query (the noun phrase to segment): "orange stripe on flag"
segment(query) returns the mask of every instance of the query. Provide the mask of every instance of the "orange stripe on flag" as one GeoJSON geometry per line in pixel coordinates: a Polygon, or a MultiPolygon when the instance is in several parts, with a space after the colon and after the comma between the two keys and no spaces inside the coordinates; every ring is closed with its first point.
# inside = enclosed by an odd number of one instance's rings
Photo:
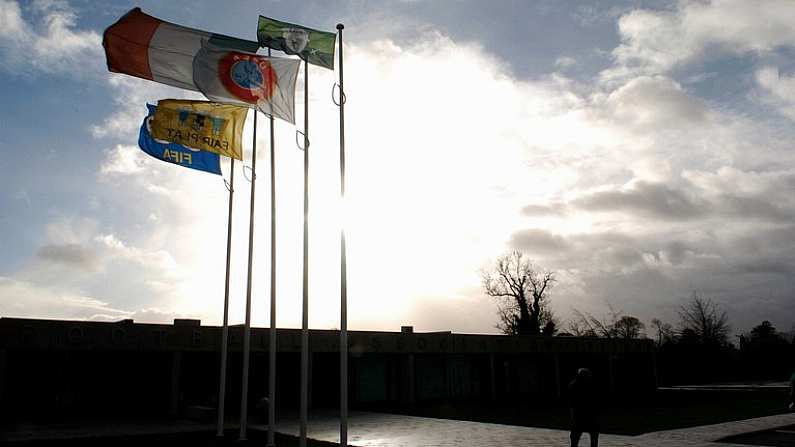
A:
{"type": "Polygon", "coordinates": [[[136,7],[126,14],[115,23],[106,29],[103,35],[103,45],[106,53],[107,63],[109,71],[121,73],[152,80],[152,75],[149,63],[148,48],[153,35],[162,21],[146,14],[136,7]]]}

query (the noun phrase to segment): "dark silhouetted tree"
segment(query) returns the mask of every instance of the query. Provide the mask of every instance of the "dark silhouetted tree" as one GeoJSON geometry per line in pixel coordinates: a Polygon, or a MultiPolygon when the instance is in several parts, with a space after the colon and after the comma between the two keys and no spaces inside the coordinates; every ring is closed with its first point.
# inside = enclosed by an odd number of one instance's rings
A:
{"type": "Polygon", "coordinates": [[[575,318],[569,322],[569,332],[578,336],[584,336],[610,338],[619,338],[634,339],[646,336],[643,332],[645,325],[636,317],[625,315],[608,304],[610,311],[610,316],[600,319],[593,316],[592,314],[574,309],[573,312],[575,318]]]}
{"type": "Polygon", "coordinates": [[[482,270],[481,275],[483,288],[487,295],[497,300],[499,321],[496,327],[506,334],[511,335],[537,335],[541,333],[542,327],[546,329],[545,333],[554,334],[554,316],[547,304],[548,294],[550,289],[555,281],[555,276],[553,272],[543,270],[537,267],[519,251],[513,251],[498,258],[492,268],[482,270]]]}
{"type": "Polygon", "coordinates": [[[624,315],[613,324],[613,331],[616,337],[628,339],[637,339],[645,336],[644,331],[645,325],[637,318],[632,316],[624,315]]]}
{"type": "Polygon", "coordinates": [[[780,338],[780,337],[775,328],[770,321],[765,320],[759,325],[751,329],[751,338],[754,339],[764,340],[771,339],[776,339],[780,338]]]}
{"type": "MultiPolygon", "coordinates": [[[[611,326],[611,323],[605,319],[596,318],[592,314],[575,309],[573,309],[574,318],[569,323],[569,332],[576,336],[587,337],[597,337],[612,338],[611,326]]],[[[617,317],[611,306],[611,312],[613,312],[613,318],[617,317]]]]}
{"type": "Polygon", "coordinates": [[[671,324],[662,322],[662,321],[656,318],[651,320],[651,325],[655,339],[656,345],[659,348],[665,344],[675,342],[676,340],[676,336],[673,328],[671,324]]]}
{"type": "Polygon", "coordinates": [[[769,321],[765,321],[751,329],[750,335],[741,336],[741,353],[747,372],[756,378],[775,378],[785,376],[792,365],[792,348],[786,339],[769,321]]]}
{"type": "Polygon", "coordinates": [[[552,320],[547,321],[543,328],[541,330],[542,335],[548,336],[552,336],[556,334],[557,332],[557,325],[553,318],[552,320]]]}
{"type": "Polygon", "coordinates": [[[728,336],[730,328],[728,324],[728,317],[725,311],[718,307],[714,302],[709,299],[703,298],[694,293],[689,301],[681,306],[679,313],[680,317],[679,329],[680,333],[680,337],[684,338],[686,331],[689,343],[695,337],[699,344],[706,346],[717,346],[721,347],[728,346],[728,336]]]}

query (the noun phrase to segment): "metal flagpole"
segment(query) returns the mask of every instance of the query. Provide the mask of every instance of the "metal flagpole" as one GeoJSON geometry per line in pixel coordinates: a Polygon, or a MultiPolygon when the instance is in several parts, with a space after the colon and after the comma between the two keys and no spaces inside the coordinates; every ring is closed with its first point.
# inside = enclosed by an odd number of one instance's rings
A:
{"type": "Polygon", "coordinates": [[[222,437],[224,434],[224,422],[225,418],[224,414],[225,404],[226,377],[228,346],[228,320],[229,298],[230,272],[231,247],[232,235],[233,198],[234,188],[234,158],[230,158],[230,181],[228,187],[229,191],[228,206],[228,218],[227,241],[225,294],[224,301],[222,339],[221,343],[220,378],[218,406],[217,436],[222,437]]]}
{"type": "MultiPolygon", "coordinates": [[[[276,208],[275,203],[276,199],[275,190],[275,146],[274,119],[272,113],[269,118],[270,124],[270,139],[271,197],[271,278],[270,301],[270,323],[269,340],[270,350],[269,373],[269,407],[268,411],[269,417],[268,422],[269,426],[267,447],[275,447],[274,437],[275,423],[275,399],[276,377],[276,216],[276,208]]],[[[268,57],[271,57],[271,49],[268,47],[268,57]]]]}
{"type": "Polygon", "coordinates": [[[339,36],[339,88],[340,158],[341,201],[343,209],[343,218],[340,231],[341,276],[340,303],[340,447],[347,447],[348,415],[348,359],[347,328],[347,273],[345,227],[345,208],[344,204],[345,192],[345,164],[344,111],[345,97],[343,85],[343,47],[342,32],[344,25],[340,23],[336,26],[339,36]]]}
{"type": "Polygon", "coordinates": [[[309,357],[308,353],[309,345],[308,322],[308,215],[309,208],[308,203],[309,146],[308,125],[309,121],[308,114],[309,101],[308,88],[308,61],[304,59],[305,76],[304,95],[304,208],[303,235],[303,283],[302,326],[301,351],[301,378],[300,401],[300,428],[299,447],[306,447],[307,441],[308,397],[308,367],[309,357]]]}
{"type": "Polygon", "coordinates": [[[246,440],[247,430],[248,396],[249,363],[250,351],[250,332],[252,277],[254,224],[255,206],[256,155],[257,119],[257,110],[253,109],[254,115],[253,132],[252,162],[250,210],[249,245],[247,283],[245,324],[243,354],[242,387],[239,440],[246,440]]]}

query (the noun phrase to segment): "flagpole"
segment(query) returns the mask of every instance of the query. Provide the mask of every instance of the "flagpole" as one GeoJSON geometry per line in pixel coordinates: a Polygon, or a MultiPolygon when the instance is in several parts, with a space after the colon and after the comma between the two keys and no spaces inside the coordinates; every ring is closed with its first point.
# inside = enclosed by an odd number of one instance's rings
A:
{"type": "Polygon", "coordinates": [[[340,227],[341,284],[340,295],[340,447],[347,447],[348,427],[348,369],[347,316],[347,271],[345,225],[345,149],[344,126],[344,108],[345,100],[343,82],[343,33],[344,25],[340,23],[336,26],[339,37],[339,92],[340,154],[340,174],[342,214],[343,218],[340,227]]]}
{"type": "Polygon", "coordinates": [[[222,341],[220,367],[218,410],[217,437],[223,437],[224,435],[226,376],[228,347],[228,321],[229,299],[230,271],[231,248],[232,234],[233,201],[234,187],[234,158],[230,158],[230,174],[228,206],[227,248],[226,259],[226,273],[223,318],[222,341]]]}
{"type": "MultiPolygon", "coordinates": [[[[270,301],[270,321],[269,344],[270,350],[269,373],[269,399],[268,422],[269,426],[267,447],[275,447],[274,433],[275,429],[275,400],[276,378],[276,219],[275,170],[275,147],[274,118],[272,112],[269,117],[270,125],[270,139],[271,197],[271,278],[270,301]]],[[[268,47],[268,57],[271,57],[271,49],[268,47]]]]}
{"type": "Polygon", "coordinates": [[[242,388],[239,441],[246,441],[247,429],[248,397],[249,362],[250,352],[250,335],[252,276],[253,252],[254,219],[255,215],[255,191],[256,169],[256,156],[257,149],[256,145],[257,129],[257,110],[253,109],[254,114],[253,131],[251,182],[250,213],[249,242],[247,282],[245,323],[243,354],[242,388]]]}
{"type": "Polygon", "coordinates": [[[303,277],[302,286],[303,294],[302,311],[301,368],[300,411],[300,428],[299,447],[306,447],[307,443],[308,397],[308,367],[309,357],[308,353],[309,345],[308,322],[308,220],[309,205],[308,184],[309,162],[309,144],[308,127],[309,123],[308,110],[309,105],[308,84],[308,61],[304,59],[305,76],[304,95],[304,209],[303,232],[303,277]]]}

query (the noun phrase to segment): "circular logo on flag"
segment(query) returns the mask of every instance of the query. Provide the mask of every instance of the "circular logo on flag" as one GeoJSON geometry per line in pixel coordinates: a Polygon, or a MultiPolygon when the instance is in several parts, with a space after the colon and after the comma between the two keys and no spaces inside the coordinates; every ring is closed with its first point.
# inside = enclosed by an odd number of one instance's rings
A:
{"type": "Polygon", "coordinates": [[[270,100],[276,86],[277,79],[276,74],[268,60],[261,57],[235,52],[229,52],[219,60],[219,78],[226,89],[233,95],[244,102],[253,103],[264,100],[270,100]]]}
{"type": "Polygon", "coordinates": [[[287,49],[286,53],[291,54],[300,54],[306,47],[309,42],[309,34],[306,30],[299,28],[286,28],[283,32],[283,36],[287,49]]]}

